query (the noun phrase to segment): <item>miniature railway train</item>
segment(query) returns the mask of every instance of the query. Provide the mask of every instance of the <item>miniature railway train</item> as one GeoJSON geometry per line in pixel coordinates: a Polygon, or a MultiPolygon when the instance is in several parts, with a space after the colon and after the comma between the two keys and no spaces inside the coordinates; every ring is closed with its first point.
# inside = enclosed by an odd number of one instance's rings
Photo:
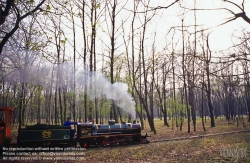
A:
{"type": "Polygon", "coordinates": [[[17,143],[19,147],[55,147],[59,146],[62,147],[75,146],[79,143],[81,147],[87,148],[91,146],[100,146],[115,145],[128,144],[132,142],[135,143],[148,143],[147,137],[151,136],[146,134],[144,135],[141,134],[141,127],[140,123],[126,123],[124,122],[119,124],[109,120],[109,124],[92,124],[91,122],[79,123],[75,125],[76,129],[76,136],[72,137],[71,134],[71,127],[67,127],[56,125],[45,125],[43,124],[39,125],[27,126],[19,129],[18,134],[17,143]]]}
{"type": "MultiPolygon", "coordinates": [[[[144,135],[141,134],[141,127],[140,123],[125,123],[125,122],[118,124],[111,120],[108,124],[93,124],[89,122],[82,123],[78,123],[73,127],[76,129],[76,133],[73,137],[71,126],[67,127],[58,125],[50,125],[40,124],[29,126],[24,127],[26,128],[19,128],[18,130],[17,145],[20,147],[64,147],[75,146],[79,144],[82,147],[87,148],[90,146],[96,146],[117,145],[133,143],[148,143],[147,137],[151,136],[146,134],[144,135]]],[[[3,121],[0,126],[0,148],[9,146],[11,139],[11,128],[14,110],[13,108],[1,107],[0,110],[0,119],[3,118],[3,121]]]]}

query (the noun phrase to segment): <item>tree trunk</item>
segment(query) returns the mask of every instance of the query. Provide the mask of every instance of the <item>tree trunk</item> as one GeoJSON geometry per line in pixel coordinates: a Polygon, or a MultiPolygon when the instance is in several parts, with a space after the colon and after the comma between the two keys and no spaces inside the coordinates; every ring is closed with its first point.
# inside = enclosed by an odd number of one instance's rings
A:
{"type": "MultiPolygon", "coordinates": [[[[114,3],[112,7],[111,23],[112,27],[111,38],[111,49],[110,66],[110,72],[111,84],[115,83],[114,82],[114,61],[115,45],[115,26],[116,20],[115,22],[116,18],[116,7],[117,3],[116,0],[113,0],[113,4],[114,3]]],[[[112,100],[112,106],[110,114],[110,116],[111,120],[114,116],[114,120],[117,122],[118,120],[116,110],[116,106],[114,100],[112,100]]]]}
{"type": "Polygon", "coordinates": [[[188,123],[188,131],[186,132],[190,133],[190,112],[188,104],[187,90],[186,79],[185,62],[185,52],[184,37],[184,32],[183,25],[184,21],[182,18],[182,41],[183,45],[182,58],[182,65],[183,75],[184,89],[184,93],[186,104],[187,113],[188,123]]]}
{"type": "Polygon", "coordinates": [[[202,122],[203,130],[206,131],[205,125],[204,122],[204,73],[203,71],[202,81],[203,79],[202,84],[202,102],[201,106],[202,110],[201,108],[201,114],[202,122]]]}
{"type": "Polygon", "coordinates": [[[206,65],[206,69],[207,83],[207,94],[208,104],[210,116],[211,122],[211,127],[215,127],[214,115],[212,102],[211,97],[211,92],[210,79],[209,64],[211,57],[211,52],[209,48],[208,36],[207,39],[207,43],[208,51],[209,51],[207,55],[206,65]]]}

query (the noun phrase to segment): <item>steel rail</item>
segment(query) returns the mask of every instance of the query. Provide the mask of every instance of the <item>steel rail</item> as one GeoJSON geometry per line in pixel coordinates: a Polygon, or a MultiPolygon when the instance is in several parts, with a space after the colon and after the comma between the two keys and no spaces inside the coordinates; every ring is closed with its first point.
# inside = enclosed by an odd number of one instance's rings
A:
{"type": "Polygon", "coordinates": [[[172,141],[186,140],[189,139],[200,138],[209,137],[223,135],[230,134],[241,133],[246,132],[250,132],[250,129],[246,130],[241,130],[228,132],[224,132],[211,134],[207,134],[194,136],[186,137],[182,137],[167,139],[160,139],[156,140],[152,140],[148,143],[155,143],[159,142],[172,141]]]}

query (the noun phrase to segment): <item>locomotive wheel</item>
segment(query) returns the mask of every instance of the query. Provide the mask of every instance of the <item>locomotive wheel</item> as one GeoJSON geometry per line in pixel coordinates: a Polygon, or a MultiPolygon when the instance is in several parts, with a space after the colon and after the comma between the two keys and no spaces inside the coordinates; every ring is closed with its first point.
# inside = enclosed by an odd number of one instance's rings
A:
{"type": "Polygon", "coordinates": [[[83,143],[83,147],[86,148],[88,148],[88,143],[84,142],[86,143],[83,143]]]}
{"type": "Polygon", "coordinates": [[[108,142],[106,138],[101,138],[99,141],[99,145],[102,146],[106,146],[108,142]]]}
{"type": "Polygon", "coordinates": [[[89,146],[90,145],[86,142],[80,142],[80,146],[84,148],[88,148],[89,146]]]}
{"type": "Polygon", "coordinates": [[[125,138],[123,138],[119,141],[119,145],[123,145],[127,144],[129,140],[128,139],[124,137],[125,138]]]}
{"type": "Polygon", "coordinates": [[[118,143],[118,138],[116,137],[110,137],[109,139],[110,141],[108,142],[112,143],[109,145],[114,145],[118,143]]]}

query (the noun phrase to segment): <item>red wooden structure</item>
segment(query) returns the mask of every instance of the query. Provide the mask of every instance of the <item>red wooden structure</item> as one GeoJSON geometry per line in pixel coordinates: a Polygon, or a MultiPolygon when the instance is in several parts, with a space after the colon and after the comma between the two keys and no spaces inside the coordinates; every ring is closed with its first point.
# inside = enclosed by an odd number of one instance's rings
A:
{"type": "Polygon", "coordinates": [[[7,146],[10,141],[11,133],[11,125],[13,118],[13,114],[14,110],[13,108],[5,107],[0,107],[0,119],[2,119],[4,121],[5,125],[4,127],[0,127],[0,147],[7,146]]]}

